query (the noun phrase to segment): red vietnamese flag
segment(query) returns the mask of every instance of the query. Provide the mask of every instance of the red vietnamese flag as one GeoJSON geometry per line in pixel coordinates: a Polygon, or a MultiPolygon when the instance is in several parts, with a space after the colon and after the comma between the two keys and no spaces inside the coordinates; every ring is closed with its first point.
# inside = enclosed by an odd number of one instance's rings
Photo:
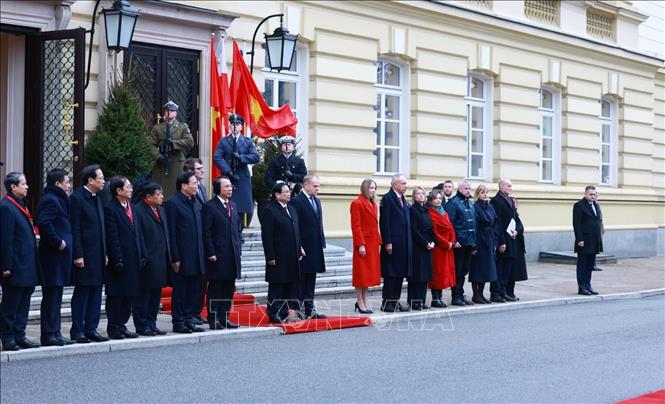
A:
{"type": "Polygon", "coordinates": [[[242,116],[249,125],[253,134],[261,138],[268,138],[277,134],[287,134],[295,136],[297,120],[288,104],[276,109],[270,108],[267,104],[255,83],[238,47],[234,41],[233,69],[230,87],[231,104],[236,113],[242,116]]]}
{"type": "MultiPolygon", "coordinates": [[[[222,83],[221,85],[214,43],[214,36],[211,40],[211,57],[210,80],[210,101],[211,131],[212,135],[211,146],[211,155],[213,155],[218,142],[223,137],[224,131],[224,127],[222,121],[224,113],[223,105],[221,97],[222,95],[222,83]]],[[[215,178],[221,174],[220,168],[213,164],[211,168],[212,178],[215,178]]]]}

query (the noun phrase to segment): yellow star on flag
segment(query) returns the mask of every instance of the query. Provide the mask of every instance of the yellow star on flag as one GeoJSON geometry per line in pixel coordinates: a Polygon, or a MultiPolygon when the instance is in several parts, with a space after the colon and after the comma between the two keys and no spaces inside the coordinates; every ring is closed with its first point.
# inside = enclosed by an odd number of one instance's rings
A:
{"type": "Polygon", "coordinates": [[[258,101],[253,97],[250,96],[251,104],[251,113],[254,120],[254,122],[258,122],[261,117],[263,114],[263,112],[258,101]]]}

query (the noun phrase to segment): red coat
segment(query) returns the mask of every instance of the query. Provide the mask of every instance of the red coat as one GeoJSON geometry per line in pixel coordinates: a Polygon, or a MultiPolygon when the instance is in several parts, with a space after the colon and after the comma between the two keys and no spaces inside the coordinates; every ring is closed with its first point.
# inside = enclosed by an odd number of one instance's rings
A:
{"type": "Polygon", "coordinates": [[[380,255],[381,235],[380,237],[378,222],[378,207],[376,203],[370,202],[364,195],[360,195],[353,200],[350,207],[351,219],[351,225],[353,241],[353,270],[352,283],[354,287],[367,287],[379,285],[381,280],[380,255]],[[366,256],[362,258],[358,252],[359,245],[364,245],[366,250],[366,256]]]}
{"type": "Polygon", "coordinates": [[[455,275],[455,261],[453,251],[449,243],[455,243],[455,232],[453,227],[447,214],[443,215],[433,208],[429,208],[429,212],[436,241],[436,245],[432,252],[433,268],[432,280],[428,284],[429,289],[443,289],[451,287],[456,284],[455,275]]]}

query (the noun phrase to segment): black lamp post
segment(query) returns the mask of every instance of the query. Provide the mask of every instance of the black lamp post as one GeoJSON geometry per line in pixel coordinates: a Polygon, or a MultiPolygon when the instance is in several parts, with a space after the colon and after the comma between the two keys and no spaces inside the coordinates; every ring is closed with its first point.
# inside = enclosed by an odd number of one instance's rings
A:
{"type": "MultiPolygon", "coordinates": [[[[118,52],[129,49],[137,19],[140,14],[138,9],[130,5],[127,0],[116,0],[110,9],[103,9],[102,14],[104,15],[107,49],[118,52]]],[[[92,46],[95,29],[95,23],[98,7],[101,0],[97,0],[93,11],[91,29],[88,31],[91,35],[90,39],[88,63],[87,70],[85,88],[89,85],[90,73],[92,46]]]]}
{"type": "Polygon", "coordinates": [[[266,45],[266,50],[268,57],[268,68],[280,72],[283,70],[290,70],[295,52],[298,35],[291,34],[287,29],[283,27],[283,14],[274,14],[263,19],[258,25],[255,30],[252,41],[252,50],[246,53],[251,55],[250,72],[253,73],[253,64],[255,52],[255,42],[256,36],[261,25],[270,18],[276,17],[280,17],[280,26],[270,35],[264,34],[266,45]]]}

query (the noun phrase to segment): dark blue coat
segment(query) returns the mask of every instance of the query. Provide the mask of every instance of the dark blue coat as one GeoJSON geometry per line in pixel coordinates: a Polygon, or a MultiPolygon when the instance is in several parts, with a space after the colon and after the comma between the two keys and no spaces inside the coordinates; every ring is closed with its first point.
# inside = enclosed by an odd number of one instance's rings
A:
{"type": "Polygon", "coordinates": [[[0,277],[0,281],[4,285],[19,287],[33,287],[39,284],[39,264],[36,237],[30,220],[7,198],[11,198],[25,207],[25,203],[9,194],[0,203],[0,271],[11,270],[11,274],[8,278],[0,277]]]}
{"type": "Polygon", "coordinates": [[[195,276],[204,274],[204,258],[201,219],[201,208],[196,198],[189,198],[181,192],[178,192],[167,201],[165,208],[168,224],[171,252],[171,262],[180,262],[180,274],[187,276],[195,276]]]}
{"type": "Polygon", "coordinates": [[[168,229],[167,216],[165,211],[162,207],[158,207],[160,218],[158,219],[149,206],[144,201],[134,205],[134,214],[135,222],[139,224],[146,248],[147,263],[141,274],[141,288],[149,289],[152,288],[161,288],[167,285],[168,274],[171,272],[170,253],[170,244],[168,229]]]}
{"type": "Polygon", "coordinates": [[[60,188],[53,186],[46,187],[38,205],[38,212],[36,222],[40,232],[39,255],[42,266],[43,281],[42,286],[67,286],[71,284],[71,275],[73,248],[73,238],[70,217],[70,203],[68,195],[60,188]],[[63,251],[58,251],[63,241],[67,244],[63,251]]]}
{"type": "Polygon", "coordinates": [[[103,208],[100,194],[93,198],[91,193],[84,187],[80,187],[70,197],[70,212],[73,240],[73,259],[84,258],[84,268],[72,267],[72,280],[74,285],[87,286],[98,286],[103,285],[106,254],[106,237],[103,208]]]}
{"type": "Polygon", "coordinates": [[[511,220],[515,220],[517,225],[517,211],[514,205],[509,202],[499,191],[490,202],[497,216],[498,240],[498,246],[506,244],[506,250],[502,253],[497,252],[497,258],[501,259],[512,258],[517,258],[518,254],[523,253],[519,249],[517,238],[513,239],[506,231],[511,220]]]}
{"type": "Polygon", "coordinates": [[[476,230],[475,213],[469,199],[458,192],[444,207],[455,230],[456,236],[456,240],[463,246],[475,246],[476,242],[476,230]]]}
{"type": "Polygon", "coordinates": [[[107,266],[105,292],[109,296],[138,296],[140,289],[140,275],[146,261],[145,244],[136,217],[132,223],[125,212],[125,208],[114,198],[104,206],[107,248],[109,260],[107,266]],[[122,268],[118,268],[118,264],[122,264],[122,268]]]}
{"type": "Polygon", "coordinates": [[[234,147],[233,136],[229,135],[221,139],[218,143],[215,150],[213,158],[215,165],[221,170],[223,175],[227,175],[232,169],[239,178],[236,182],[233,178],[234,191],[231,199],[236,203],[239,213],[249,213],[253,212],[253,206],[251,176],[249,171],[248,164],[255,164],[259,162],[260,157],[252,140],[242,135],[238,136],[236,147],[237,152],[240,157],[240,161],[237,167],[233,168],[231,165],[233,158],[234,147]]]}
{"type": "Polygon", "coordinates": [[[304,178],[307,174],[306,166],[303,159],[295,155],[294,152],[288,159],[281,153],[273,158],[265,174],[265,182],[269,189],[273,187],[277,181],[296,183],[302,183],[304,178]],[[291,172],[291,176],[287,175],[287,169],[291,172]]]}
{"type": "Polygon", "coordinates": [[[300,238],[298,214],[293,206],[287,205],[289,215],[277,201],[273,200],[266,209],[262,221],[261,233],[264,252],[266,262],[276,260],[276,266],[266,266],[265,281],[271,283],[293,283],[300,279],[299,261],[298,260],[301,255],[301,242],[300,238]]]}
{"type": "Polygon", "coordinates": [[[573,205],[573,224],[575,239],[575,252],[587,254],[596,254],[603,251],[602,238],[602,213],[598,204],[594,202],[594,206],[596,210],[597,214],[594,213],[590,203],[584,197],[573,205]],[[584,247],[579,247],[577,243],[584,240],[584,247]]]}
{"type": "Polygon", "coordinates": [[[380,204],[380,209],[379,226],[382,239],[381,262],[381,272],[383,277],[408,277],[412,276],[412,238],[409,208],[410,206],[404,197],[402,207],[396,194],[392,189],[382,197],[380,204]],[[388,255],[384,248],[386,244],[392,244],[392,254],[388,255]]]}
{"type": "Polygon", "coordinates": [[[429,208],[415,204],[410,207],[410,216],[413,245],[412,261],[413,263],[413,272],[409,280],[411,282],[423,283],[428,282],[432,279],[432,250],[427,250],[427,245],[431,242],[436,242],[431,219],[429,212],[429,208]]]}
{"type": "Polygon", "coordinates": [[[231,211],[231,217],[228,216],[228,212],[219,198],[215,196],[203,206],[201,214],[203,225],[203,236],[206,261],[205,270],[206,278],[212,280],[228,280],[239,279],[241,275],[241,245],[239,233],[239,216],[234,202],[229,200],[231,211]],[[207,257],[216,256],[216,262],[209,261],[207,257]]]}
{"type": "Polygon", "coordinates": [[[315,212],[304,190],[291,200],[291,204],[297,211],[299,222],[299,229],[302,246],[306,254],[300,262],[300,267],[301,273],[316,273],[325,272],[325,263],[323,250],[326,246],[326,242],[323,227],[321,201],[315,197],[314,198],[317,208],[317,212],[315,212]]]}
{"type": "Polygon", "coordinates": [[[496,261],[496,252],[498,237],[497,217],[493,207],[490,203],[479,201],[474,204],[473,209],[475,213],[477,226],[476,243],[477,253],[471,257],[469,273],[469,282],[491,282],[497,280],[496,261]]]}

